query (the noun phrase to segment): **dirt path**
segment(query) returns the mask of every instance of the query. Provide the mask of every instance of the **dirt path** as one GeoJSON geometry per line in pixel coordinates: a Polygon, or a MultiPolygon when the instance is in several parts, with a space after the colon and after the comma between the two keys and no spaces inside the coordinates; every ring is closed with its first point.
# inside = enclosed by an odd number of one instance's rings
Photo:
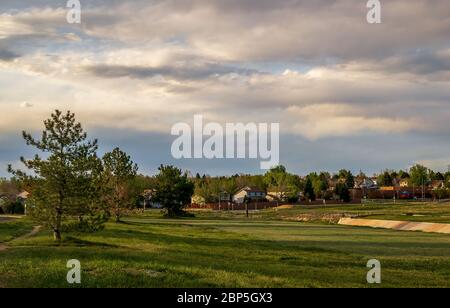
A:
{"type": "MultiPolygon", "coordinates": [[[[42,226],[35,226],[31,232],[22,236],[13,239],[9,242],[13,241],[18,240],[23,240],[31,237],[34,236],[40,232],[42,228],[42,226]]],[[[10,248],[8,245],[0,243],[0,252],[4,251],[10,248]]]]}
{"type": "Polygon", "coordinates": [[[7,217],[0,217],[0,223],[12,221],[10,220],[13,220],[13,218],[7,217]]]}

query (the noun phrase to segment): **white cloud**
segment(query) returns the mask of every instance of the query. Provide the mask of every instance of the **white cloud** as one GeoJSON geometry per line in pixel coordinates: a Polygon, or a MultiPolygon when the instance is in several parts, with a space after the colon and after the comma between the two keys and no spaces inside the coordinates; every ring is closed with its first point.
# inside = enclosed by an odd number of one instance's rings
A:
{"type": "Polygon", "coordinates": [[[68,25],[65,20],[66,9],[34,8],[0,15],[0,50],[5,61],[0,61],[0,83],[2,87],[0,125],[1,132],[37,129],[53,109],[71,109],[87,127],[110,127],[151,132],[168,133],[174,122],[191,120],[193,114],[200,113],[211,120],[221,122],[279,122],[283,132],[318,142],[325,137],[340,138],[363,135],[417,134],[434,135],[449,133],[450,71],[448,42],[450,5],[448,1],[437,1],[431,6],[426,0],[394,1],[383,4],[383,25],[374,27],[365,22],[366,4],[358,0],[338,1],[205,0],[131,1],[100,4],[94,1],[83,9],[82,26],[68,25]]]}
{"type": "Polygon", "coordinates": [[[33,104],[26,102],[22,102],[20,105],[21,108],[29,108],[33,107],[33,104]]]}

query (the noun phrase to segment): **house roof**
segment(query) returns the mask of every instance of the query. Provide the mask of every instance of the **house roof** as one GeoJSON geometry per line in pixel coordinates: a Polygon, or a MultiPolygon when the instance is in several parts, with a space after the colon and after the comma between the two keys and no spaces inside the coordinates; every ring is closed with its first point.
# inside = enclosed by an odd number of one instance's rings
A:
{"type": "Polygon", "coordinates": [[[27,199],[29,197],[30,193],[26,191],[25,191],[21,192],[21,193],[17,195],[17,197],[23,199],[27,199]]]}
{"type": "Polygon", "coordinates": [[[248,193],[252,192],[255,193],[265,193],[265,191],[255,186],[246,186],[239,190],[236,194],[242,191],[246,191],[248,193]]]}
{"type": "Polygon", "coordinates": [[[445,181],[439,180],[433,180],[430,185],[433,188],[438,188],[442,186],[443,186],[444,182],[445,181]]]}

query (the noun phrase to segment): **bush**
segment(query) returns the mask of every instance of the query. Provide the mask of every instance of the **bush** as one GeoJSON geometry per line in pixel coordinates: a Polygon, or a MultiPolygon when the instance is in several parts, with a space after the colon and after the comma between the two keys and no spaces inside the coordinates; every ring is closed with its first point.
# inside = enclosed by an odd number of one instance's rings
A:
{"type": "Polygon", "coordinates": [[[3,214],[24,214],[25,210],[25,209],[24,205],[20,202],[15,202],[7,201],[3,200],[0,204],[0,213],[3,214]]]}

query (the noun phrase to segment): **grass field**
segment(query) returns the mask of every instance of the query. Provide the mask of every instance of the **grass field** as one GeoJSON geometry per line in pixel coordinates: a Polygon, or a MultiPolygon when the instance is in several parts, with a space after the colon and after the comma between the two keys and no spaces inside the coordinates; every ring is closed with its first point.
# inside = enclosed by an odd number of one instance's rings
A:
{"type": "MultiPolygon", "coordinates": [[[[10,240],[32,230],[32,223],[25,219],[14,222],[0,223],[0,242],[8,241],[9,250],[0,251],[0,287],[69,287],[66,281],[66,262],[71,259],[79,259],[82,267],[82,287],[374,287],[366,283],[366,264],[369,259],[378,259],[382,265],[382,287],[450,287],[450,236],[446,235],[348,227],[322,223],[304,223],[286,220],[308,211],[363,211],[358,207],[335,208],[331,209],[302,209],[270,210],[253,213],[251,219],[246,219],[242,213],[224,213],[202,212],[192,219],[172,220],[162,218],[159,212],[152,211],[143,216],[126,218],[122,224],[109,223],[100,233],[67,235],[61,245],[57,245],[52,241],[49,231],[43,231],[30,239],[10,240]]],[[[378,208],[374,206],[364,210],[378,215],[387,210],[384,205],[378,208]]],[[[447,213],[447,207],[440,205],[428,213],[430,217],[438,213],[447,213]]],[[[393,216],[403,214],[403,206],[390,207],[393,216]]],[[[407,211],[425,212],[424,205],[410,206],[407,211]]]]}
{"type": "MultiPolygon", "coordinates": [[[[395,204],[390,204],[358,205],[344,206],[340,205],[316,206],[298,206],[288,209],[279,210],[274,209],[252,213],[253,219],[274,220],[284,220],[291,221],[306,219],[315,223],[326,221],[328,217],[338,217],[342,215],[356,217],[373,219],[429,222],[444,223],[450,223],[450,203],[399,203],[395,204]]],[[[245,212],[215,212],[213,217],[224,219],[228,219],[245,218],[245,212]]],[[[203,215],[201,211],[197,216],[202,217],[202,216],[211,217],[212,213],[207,212],[203,215]]]]}

